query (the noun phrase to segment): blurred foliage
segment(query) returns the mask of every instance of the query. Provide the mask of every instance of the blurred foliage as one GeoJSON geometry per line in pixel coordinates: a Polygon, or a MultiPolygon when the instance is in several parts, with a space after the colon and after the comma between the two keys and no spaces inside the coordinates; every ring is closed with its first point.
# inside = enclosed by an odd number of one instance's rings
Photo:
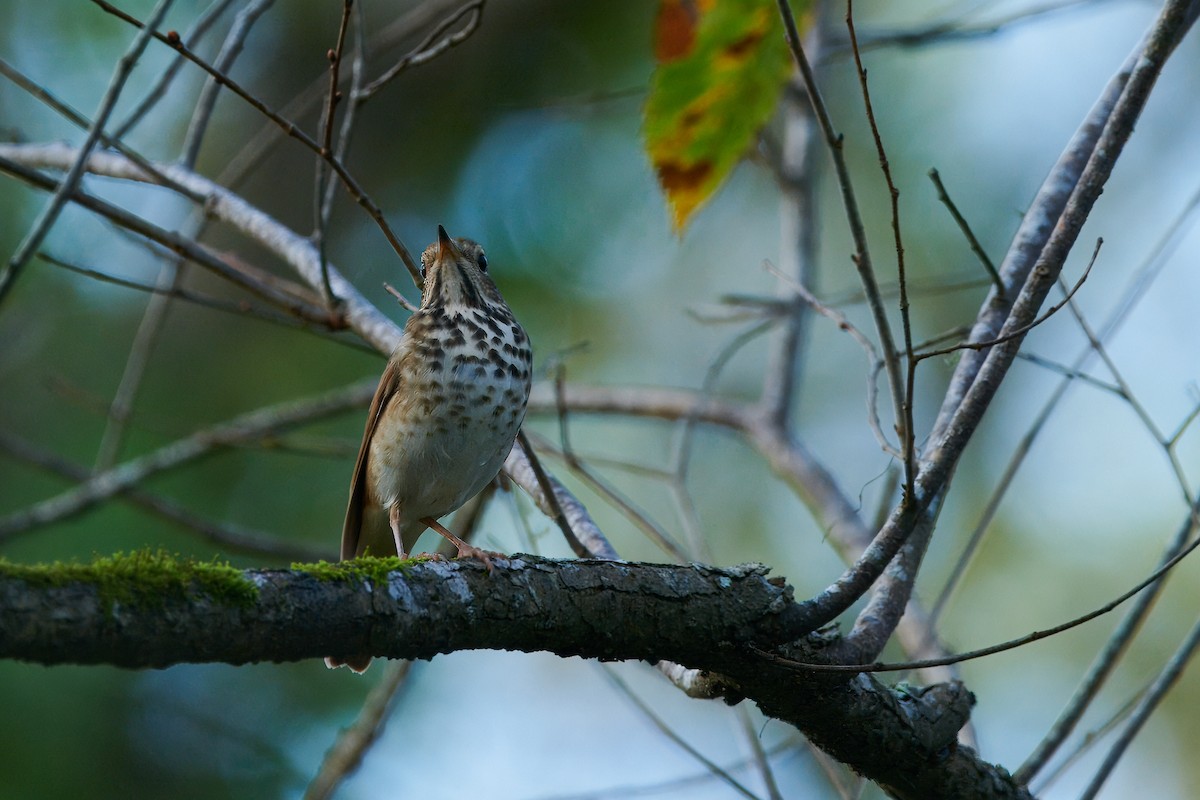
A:
{"type": "Polygon", "coordinates": [[[655,27],[655,52],[657,63],[645,109],[646,148],[672,210],[672,221],[677,232],[681,232],[697,209],[715,192],[745,154],[776,109],[780,93],[792,67],[775,0],[660,0],[655,27]]]}

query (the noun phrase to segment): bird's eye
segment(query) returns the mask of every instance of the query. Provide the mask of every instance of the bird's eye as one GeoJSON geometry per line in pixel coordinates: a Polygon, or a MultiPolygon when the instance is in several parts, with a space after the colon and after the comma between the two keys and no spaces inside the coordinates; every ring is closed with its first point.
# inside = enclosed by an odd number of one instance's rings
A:
{"type": "Polygon", "coordinates": [[[421,278],[423,281],[426,279],[427,273],[426,266],[422,262],[419,269],[421,278]]]}
{"type": "Polygon", "coordinates": [[[488,261],[485,255],[482,251],[478,253],[477,261],[478,265],[481,271],[487,272],[488,261]]]}

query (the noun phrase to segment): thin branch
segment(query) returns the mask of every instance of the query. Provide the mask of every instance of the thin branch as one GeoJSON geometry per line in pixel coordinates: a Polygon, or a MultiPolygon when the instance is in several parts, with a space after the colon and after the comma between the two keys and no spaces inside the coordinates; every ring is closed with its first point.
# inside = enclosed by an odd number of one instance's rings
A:
{"type": "MultiPolygon", "coordinates": [[[[96,472],[108,469],[118,458],[135,402],[152,353],[170,311],[172,299],[170,292],[155,293],[145,309],[107,416],[107,422],[98,447],[95,468],[96,472]]],[[[225,72],[232,67],[255,21],[267,10],[274,0],[254,0],[238,13],[216,60],[216,67],[225,72]]],[[[194,168],[219,87],[210,80],[202,90],[184,138],[181,162],[188,169],[194,168]]],[[[182,256],[176,255],[163,262],[157,282],[159,287],[167,289],[179,288],[186,276],[187,262],[182,256]]],[[[192,224],[193,238],[200,239],[207,222],[202,217],[192,224]]]]}
{"type": "MultiPolygon", "coordinates": [[[[256,21],[268,11],[274,0],[252,0],[238,12],[217,56],[212,65],[213,71],[223,74],[229,71],[240,54],[246,39],[256,21]]],[[[191,120],[184,137],[180,160],[188,169],[195,165],[221,86],[215,75],[210,77],[205,83],[195,104],[191,120]]],[[[156,25],[147,25],[147,29],[153,29],[156,25]]]]}
{"type": "Polygon", "coordinates": [[[884,356],[884,365],[892,398],[893,412],[897,420],[904,420],[903,380],[886,310],[881,298],[871,262],[865,229],[853,190],[844,153],[843,139],[835,130],[819,90],[811,67],[803,49],[788,0],[776,0],[784,24],[788,44],[794,60],[801,74],[809,99],[833,161],[844,207],[856,250],[853,260],[859,275],[884,356]]]}
{"type": "MultiPolygon", "coordinates": [[[[1033,319],[1041,301],[1055,280],[1067,254],[1130,134],[1164,63],[1194,21],[1195,9],[1186,9],[1184,0],[1171,0],[1105,88],[1097,102],[1051,170],[1026,214],[998,271],[1007,290],[1003,298],[992,291],[981,308],[970,339],[990,340],[1033,319]],[[1033,304],[1016,315],[1017,287],[1024,285],[1033,304]]],[[[987,352],[964,352],[953,374],[928,440],[938,448],[952,429],[973,430],[989,399],[999,384],[1017,348],[1001,347],[987,352]],[[972,406],[965,403],[970,392],[978,385],[972,406]]]]}
{"type": "MultiPolygon", "coordinates": [[[[153,86],[124,120],[116,125],[112,135],[113,139],[119,141],[125,139],[130,132],[153,108],[166,94],[167,90],[177,75],[184,62],[183,56],[176,55],[162,72],[153,86]]],[[[194,49],[211,27],[232,4],[234,0],[216,0],[200,14],[181,37],[190,49],[194,49]]]]}
{"type": "MultiPolygon", "coordinates": [[[[970,23],[962,17],[951,18],[908,30],[874,31],[863,37],[862,47],[864,51],[888,47],[926,47],[931,45],[952,43],[989,37],[1024,24],[1035,22],[1043,18],[1087,5],[1094,5],[1104,0],[1054,0],[1035,6],[1031,6],[996,19],[970,23]]],[[[982,3],[977,5],[985,7],[991,4],[982,3]]]]}
{"type": "MultiPolygon", "coordinates": [[[[327,163],[324,158],[318,158],[316,168],[314,199],[316,222],[314,235],[316,239],[320,261],[321,291],[327,305],[333,309],[339,304],[329,282],[326,233],[332,213],[333,181],[328,180],[327,163]]],[[[339,88],[339,76],[346,34],[354,5],[352,0],[343,0],[342,15],[335,48],[328,50],[330,82],[322,123],[323,135],[322,152],[326,157],[333,152],[332,138],[337,106],[342,98],[339,88]]],[[[348,143],[348,136],[352,123],[347,116],[344,122],[346,135],[339,142],[337,159],[344,160],[348,143]]],[[[361,73],[361,23],[358,27],[359,47],[355,62],[355,85],[361,73]]],[[[350,112],[355,107],[351,103],[350,112]]],[[[359,17],[361,22],[361,4],[359,17]]]]}
{"type": "Polygon", "coordinates": [[[374,354],[378,351],[356,340],[333,334],[327,330],[300,323],[295,318],[274,313],[268,309],[255,306],[248,301],[235,301],[180,288],[165,288],[120,277],[98,270],[80,265],[44,252],[38,252],[38,258],[50,264],[93,280],[145,293],[166,295],[174,299],[197,306],[235,315],[239,317],[277,325],[291,331],[304,333],[361,352],[374,354]]]}
{"type": "Polygon", "coordinates": [[[550,509],[550,517],[559,528],[571,549],[581,558],[592,555],[576,535],[568,518],[556,495],[555,488],[550,478],[543,468],[523,428],[517,433],[517,443],[528,461],[542,495],[550,509]]]}
{"type": "MultiPolygon", "coordinates": [[[[88,131],[93,127],[92,121],[2,59],[0,59],[0,72],[12,82],[81,130],[88,131]]],[[[101,132],[99,141],[107,147],[113,148],[127,157],[155,179],[160,184],[180,193],[194,202],[203,203],[203,197],[172,180],[141,154],[114,136],[110,136],[101,132]]]]}
{"type": "MultiPolygon", "coordinates": [[[[571,531],[592,557],[609,560],[618,560],[619,556],[581,502],[572,495],[552,476],[546,475],[554,502],[568,521],[571,531]]],[[[531,497],[540,510],[551,518],[557,513],[533,468],[530,460],[521,448],[515,446],[504,463],[504,472],[531,497]]]]}
{"type": "Polygon", "coordinates": [[[367,85],[360,91],[355,93],[352,98],[355,103],[365,102],[405,70],[429,62],[451,48],[465,41],[476,31],[481,22],[485,0],[472,0],[455,11],[431,30],[424,40],[381,76],[367,85]],[[464,27],[455,33],[445,36],[446,32],[464,18],[467,18],[464,27]]]}
{"type": "MultiPolygon", "coordinates": [[[[819,228],[817,217],[817,162],[822,144],[806,101],[791,92],[785,92],[780,102],[783,129],[779,155],[774,164],[780,195],[780,269],[805,288],[815,285],[819,228]]],[[[808,307],[799,301],[786,285],[777,285],[774,312],[782,322],[774,337],[763,379],[760,403],[778,426],[788,428],[800,388],[804,357],[809,344],[805,336],[810,316],[808,307]]],[[[820,48],[820,36],[812,35],[810,47],[820,48]]]]}
{"type": "Polygon", "coordinates": [[[600,668],[608,679],[627,700],[661,733],[706,769],[714,777],[722,781],[739,795],[750,800],[758,800],[758,796],[732,777],[726,770],[704,755],[677,732],[638,696],[626,682],[609,665],[601,664],[600,668]]]}
{"type": "MultiPolygon", "coordinates": [[[[943,666],[973,660],[1022,647],[1028,644],[1054,636],[1109,613],[1146,588],[1155,585],[1179,563],[1200,546],[1199,538],[1177,552],[1141,581],[1112,600],[1093,610],[1057,625],[997,644],[940,658],[891,663],[853,664],[839,663],[829,664],[796,662],[779,656],[772,656],[778,663],[796,671],[849,673],[868,672],[890,672],[943,666]]],[[[1190,532],[1196,529],[1197,514],[1200,509],[1192,508],[1184,525],[1190,532]]]]}
{"type": "MultiPolygon", "coordinates": [[[[1079,379],[1106,391],[1121,394],[1119,387],[1104,383],[1081,371],[1094,353],[1090,346],[1085,346],[1069,366],[1058,369],[1064,376],[1042,407],[1015,449],[950,575],[934,603],[933,618],[938,619],[955,591],[1007,491],[1035,441],[1071,385],[1073,379],[1079,379]]],[[[1200,207],[1200,190],[1196,190],[1183,209],[1172,221],[1131,276],[1115,307],[1103,324],[1098,338],[1101,342],[1109,339],[1117,332],[1165,266],[1171,253],[1178,247],[1185,221],[1200,207]]],[[[1038,357],[1025,353],[1020,357],[1049,368],[1056,368],[1038,357]]],[[[1044,742],[1049,749],[1044,758],[1038,757],[1039,765],[1048,759],[1057,745],[1044,742]]],[[[1074,719],[1066,727],[1068,733],[1083,712],[1079,708],[1079,714],[1069,713],[1074,719]]]]}
{"type": "MultiPolygon", "coordinates": [[[[296,316],[324,326],[334,327],[335,322],[324,309],[277,287],[249,276],[246,270],[233,266],[216,254],[189,238],[151,223],[103,200],[76,190],[72,198],[75,203],[104,216],[121,226],[137,233],[211,270],[232,282],[296,316]]],[[[14,146],[0,145],[0,169],[38,188],[50,191],[60,188],[62,184],[4,157],[3,153],[14,146]]]]}
{"type": "MultiPolygon", "coordinates": [[[[186,47],[176,35],[155,33],[150,34],[188,59],[214,78],[216,82],[234,92],[257,111],[280,127],[284,133],[326,160],[337,174],[353,199],[365,209],[383,233],[394,250],[406,266],[416,285],[421,286],[420,272],[410,252],[392,230],[380,209],[347,170],[343,163],[329,154],[323,153],[319,144],[294,123],[283,117],[226,75],[213,67],[186,47]]],[[[146,26],[143,22],[113,6],[106,0],[91,0],[105,11],[136,27],[149,30],[155,26],[146,26]]]]}
{"type": "Polygon", "coordinates": [[[878,396],[877,377],[879,372],[883,367],[883,363],[872,341],[848,320],[845,315],[833,308],[824,304],[801,284],[791,280],[777,270],[768,262],[764,262],[764,268],[788,284],[793,292],[807,305],[817,313],[835,323],[839,329],[845,331],[863,350],[867,358],[868,366],[866,385],[866,405],[868,424],[883,451],[898,458],[902,458],[900,451],[891,444],[883,430],[878,414],[878,396]]]}
{"type": "Polygon", "coordinates": [[[327,56],[330,63],[330,82],[323,122],[323,128],[322,151],[327,154],[332,152],[332,136],[337,106],[342,98],[339,89],[339,74],[346,34],[353,6],[353,0],[343,0],[342,13],[335,48],[328,51],[327,56]]]}
{"type": "Polygon", "coordinates": [[[1149,434],[1165,453],[1185,503],[1189,505],[1193,504],[1191,493],[1183,467],[1170,442],[1158,428],[1146,408],[1138,399],[1104,346],[1076,304],[1068,299],[1069,309],[1088,341],[1089,345],[1102,361],[1119,388],[1121,396],[1130,407],[1149,434]]]}
{"type": "MultiPolygon", "coordinates": [[[[195,173],[177,166],[158,165],[169,177],[206,198],[205,212],[213,218],[227,223],[277,255],[297,272],[308,286],[315,289],[319,284],[319,266],[314,247],[310,240],[295,233],[233,193],[195,173]]],[[[353,329],[381,352],[392,352],[401,337],[400,328],[370,303],[343,276],[331,272],[330,279],[338,296],[344,300],[344,318],[353,329]]],[[[27,167],[65,168],[77,156],[77,150],[60,144],[20,145],[0,143],[0,158],[6,163],[22,165],[20,169],[7,168],[25,179],[51,184],[49,180],[30,172],[27,167]]],[[[145,182],[149,179],[136,165],[121,156],[109,153],[95,153],[87,160],[87,169],[94,173],[127,180],[145,182]]],[[[109,213],[124,224],[131,215],[119,210],[109,213]]],[[[89,200],[92,206],[110,208],[100,200],[89,200]]],[[[178,237],[167,236],[168,241],[174,242],[178,237]]],[[[319,313],[328,316],[323,308],[319,313]]]]}
{"type": "Polygon", "coordinates": [[[1148,687],[1144,686],[1132,695],[1105,719],[1101,723],[1091,725],[1078,743],[1055,767],[1052,771],[1039,780],[1036,785],[1030,785],[1040,795],[1046,791],[1075,763],[1099,744],[1102,738],[1108,735],[1129,717],[1138,701],[1145,693],[1148,687]]]}
{"type": "Polygon", "coordinates": [[[577,458],[569,448],[569,441],[565,441],[562,456],[565,465],[590,488],[600,495],[604,500],[645,534],[647,539],[657,546],[676,563],[685,563],[689,560],[686,552],[666,530],[641,509],[607,482],[589,470],[585,464],[577,458]]]}
{"type": "MultiPolygon", "coordinates": [[[[699,786],[706,786],[712,783],[714,778],[711,772],[706,770],[700,773],[676,778],[672,778],[657,782],[617,785],[595,790],[586,790],[561,794],[537,795],[535,800],[628,800],[640,797],[658,798],[669,792],[688,792],[699,786]]],[[[800,737],[796,736],[791,739],[785,739],[768,750],[768,755],[786,758],[800,752],[800,737]]],[[[722,768],[727,772],[746,769],[750,766],[750,759],[742,758],[722,768]]],[[[807,744],[811,751],[821,753],[813,745],[807,744]]]]}
{"type": "Polygon", "coordinates": [[[1177,445],[1179,440],[1195,420],[1200,417],[1200,402],[1198,402],[1179,424],[1176,429],[1169,438],[1165,442],[1168,448],[1173,448],[1177,445]]]}
{"type": "Polygon", "coordinates": [[[944,204],[967,241],[971,249],[991,279],[998,296],[1003,299],[1005,295],[1004,286],[994,264],[984,249],[965,218],[961,213],[949,195],[936,168],[931,168],[927,174],[934,184],[938,199],[944,204]]]}
{"type": "Polygon", "coordinates": [[[354,722],[341,732],[334,744],[326,753],[317,773],[305,788],[304,800],[323,800],[332,796],[347,776],[358,768],[367,750],[377,741],[392,710],[406,685],[414,662],[407,660],[391,662],[386,665],[382,679],[370,692],[354,722]]]}
{"type": "Polygon", "coordinates": [[[761,732],[747,704],[740,704],[733,710],[738,720],[740,729],[753,757],[753,762],[766,789],[770,800],[785,800],[779,788],[769,756],[761,740],[761,732]]]}
{"type": "Polygon", "coordinates": [[[418,308],[400,292],[388,283],[384,282],[383,285],[384,290],[394,298],[400,306],[410,313],[414,313],[418,308]]]}
{"type": "MultiPolygon", "coordinates": [[[[1166,585],[1166,581],[1161,579],[1151,585],[1150,590],[1140,595],[1110,635],[1067,704],[1053,725],[1015,773],[1015,777],[1026,785],[1032,781],[1074,729],[1123,656],[1166,585]]],[[[1187,542],[1199,526],[1197,516],[1200,511],[1200,504],[1195,504],[1160,557],[1160,573],[1179,560],[1196,545],[1187,546],[1187,542]]]]}
{"type": "MultiPolygon", "coordinates": [[[[141,489],[129,489],[121,495],[123,499],[149,512],[179,525],[227,551],[294,561],[309,561],[336,556],[333,548],[317,547],[228,523],[218,523],[194,513],[171,501],[141,489]]],[[[0,431],[0,449],[16,458],[75,481],[85,481],[93,475],[90,471],[59,456],[44,451],[12,435],[0,431]]]]}
{"type": "MultiPolygon", "coordinates": [[[[972,340],[1002,338],[1034,320],[1128,138],[1165,61],[1191,22],[1177,2],[1170,2],[1118,77],[1113,80],[1098,106],[1061,160],[1061,174],[1052,175],[1022,226],[1001,270],[1002,277],[1020,276],[1025,284],[1010,310],[993,295],[980,313],[972,340]],[[999,331],[981,337],[980,332],[993,330],[999,325],[999,331]],[[1076,171],[1076,164],[1086,158],[1086,166],[1076,171]]],[[[922,491],[942,491],[963,446],[972,435],[1016,355],[1021,341],[1019,336],[989,349],[986,355],[966,354],[957,367],[931,435],[931,444],[919,484],[922,491]]]]}
{"type": "MultiPolygon", "coordinates": [[[[668,483],[672,496],[678,505],[686,539],[688,543],[688,554],[691,559],[704,562],[712,561],[710,549],[701,533],[694,505],[687,490],[687,481],[695,434],[698,428],[698,420],[693,416],[688,416],[680,422],[677,441],[672,458],[672,476],[668,483]]],[[[741,332],[720,349],[706,370],[700,390],[702,396],[711,396],[721,373],[732,358],[744,347],[773,326],[774,320],[766,320],[741,332]]],[[[781,407],[770,402],[765,393],[760,401],[764,416],[772,420],[772,424],[785,427],[789,426],[780,415],[781,407]]],[[[788,373],[792,368],[780,363],[778,367],[788,373]]],[[[796,351],[792,348],[784,347],[790,351],[794,362],[796,351]]],[[[561,370],[558,377],[561,384],[562,376],[561,370]]],[[[784,324],[797,324],[795,320],[784,324]]]]}
{"type": "MultiPolygon", "coordinates": [[[[863,64],[854,25],[853,0],[848,0],[845,20],[869,126],[875,146],[881,171],[889,191],[894,250],[896,254],[899,295],[899,311],[901,319],[906,363],[905,385],[898,414],[900,421],[901,459],[904,466],[906,495],[915,492],[916,460],[913,399],[914,398],[916,361],[914,357],[903,242],[899,210],[899,191],[894,182],[890,165],[876,119],[868,85],[867,72],[863,64]]],[[[860,251],[860,258],[866,258],[865,249],[860,251]]],[[[893,357],[889,352],[885,357],[885,368],[888,359],[893,357]]],[[[915,580],[916,570],[911,576],[915,580]]]]}
{"type": "Polygon", "coordinates": [[[1178,680],[1200,645],[1200,623],[1196,623],[1134,710],[1131,719],[1109,751],[1089,784],[1080,796],[1080,800],[1091,800],[1097,795],[1119,760],[1168,692],[1178,680]]]}
{"type": "Polygon", "coordinates": [[[40,247],[68,200],[76,190],[83,175],[88,157],[99,140],[103,130],[123,90],[126,80],[150,40],[149,30],[158,25],[170,7],[172,0],[159,0],[152,12],[147,29],[138,33],[119,61],[99,106],[93,117],[92,124],[75,160],[69,167],[63,180],[57,187],[13,255],[0,272],[0,304],[4,300],[23,268],[40,247]]]}
{"type": "Polygon", "coordinates": [[[366,404],[374,392],[376,380],[358,382],[321,395],[262,408],[234,418],[228,422],[199,431],[150,453],[130,460],[98,474],[67,491],[0,518],[0,542],[7,541],[20,534],[76,515],[145,481],[149,476],[187,464],[227,446],[284,430],[366,404]]]}
{"type": "Polygon", "coordinates": [[[963,350],[979,351],[1010,342],[1022,338],[1033,329],[1045,322],[1065,306],[1071,303],[1073,297],[1088,278],[1097,258],[1103,242],[1103,238],[1098,238],[1091,257],[1082,275],[1065,295],[1063,300],[1051,306],[1043,313],[1033,320],[994,339],[982,342],[972,341],[961,342],[950,347],[924,352],[916,355],[917,361],[949,354],[963,350]]]}
{"type": "MultiPolygon", "coordinates": [[[[410,36],[411,32],[435,23],[442,14],[458,0],[427,0],[396,16],[381,29],[372,29],[363,51],[375,52],[391,48],[410,36]]],[[[237,186],[266,161],[265,157],[284,133],[276,123],[266,119],[261,127],[223,168],[216,179],[219,184],[233,188],[237,186]]],[[[306,86],[282,107],[281,116],[292,120],[315,112],[326,99],[327,78],[323,74],[306,86]]],[[[362,33],[361,24],[355,28],[357,36],[362,33]]],[[[361,16],[363,3],[359,2],[357,8],[361,16]]]]}

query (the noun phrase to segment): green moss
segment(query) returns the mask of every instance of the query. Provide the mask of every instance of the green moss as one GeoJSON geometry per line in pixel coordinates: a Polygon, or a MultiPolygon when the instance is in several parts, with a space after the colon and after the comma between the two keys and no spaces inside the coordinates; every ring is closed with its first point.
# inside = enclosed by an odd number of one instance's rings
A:
{"type": "Polygon", "coordinates": [[[220,602],[243,607],[253,604],[258,597],[258,588],[241,571],[225,562],[184,559],[163,551],[142,550],[95,558],[90,564],[54,562],[48,564],[18,565],[0,558],[0,576],[19,579],[35,586],[61,586],[73,583],[95,584],[105,611],[117,604],[161,607],[168,598],[186,598],[199,593],[213,598],[220,602]]]}
{"type": "Polygon", "coordinates": [[[377,583],[386,582],[388,573],[398,570],[406,572],[414,565],[427,560],[431,557],[423,553],[418,557],[402,560],[395,556],[385,557],[363,556],[350,560],[332,563],[323,560],[315,563],[292,563],[291,569],[308,573],[322,581],[357,581],[370,580],[377,583]]]}

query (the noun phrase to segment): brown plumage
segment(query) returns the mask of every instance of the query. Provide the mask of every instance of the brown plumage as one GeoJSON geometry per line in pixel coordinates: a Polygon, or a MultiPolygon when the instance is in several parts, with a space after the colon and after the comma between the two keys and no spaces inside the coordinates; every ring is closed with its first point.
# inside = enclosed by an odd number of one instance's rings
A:
{"type": "MultiPolygon", "coordinates": [[[[531,352],[529,340],[487,273],[487,261],[482,247],[468,238],[451,239],[439,225],[439,239],[422,254],[424,281],[421,307],[407,320],[401,341],[389,361],[372,400],[354,472],[342,536],[341,558],[348,559],[366,554],[407,556],[426,527],[433,527],[456,544],[460,556],[488,556],[437,525],[436,519],[457,509],[497,476],[523,420],[531,383],[531,352]]],[[[360,672],[370,663],[369,655],[325,660],[332,667],[344,664],[360,672]]]]}

